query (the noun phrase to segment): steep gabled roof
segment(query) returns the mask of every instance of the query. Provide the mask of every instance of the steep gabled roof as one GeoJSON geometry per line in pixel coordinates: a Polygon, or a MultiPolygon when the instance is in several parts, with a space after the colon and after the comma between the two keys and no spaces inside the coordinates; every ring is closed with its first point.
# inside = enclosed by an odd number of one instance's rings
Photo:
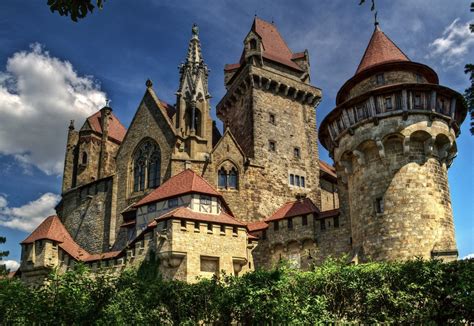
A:
{"type": "Polygon", "coordinates": [[[187,207],[179,207],[156,218],[155,220],[158,221],[167,219],[172,218],[184,219],[189,220],[220,224],[239,226],[245,226],[245,224],[239,221],[232,216],[222,211],[218,214],[208,214],[204,213],[196,212],[187,207]]]}
{"type": "Polygon", "coordinates": [[[221,197],[219,193],[203,178],[190,169],[188,169],[172,177],[133,206],[138,207],[149,203],[154,202],[168,198],[191,193],[195,193],[206,194],[214,196],[221,197]]]}
{"type": "MultiPolygon", "coordinates": [[[[108,136],[113,139],[117,141],[122,142],[127,130],[112,112],[110,116],[111,119],[109,123],[109,131],[108,136]]],[[[92,130],[102,135],[101,115],[101,111],[99,111],[87,118],[87,122],[88,122],[92,130]]]]}
{"type": "Polygon", "coordinates": [[[304,198],[306,199],[289,202],[286,203],[265,220],[265,222],[268,222],[282,219],[297,216],[313,213],[319,213],[319,210],[309,198],[304,198]]]}
{"type": "Polygon", "coordinates": [[[53,241],[58,242],[58,246],[64,250],[70,255],[74,258],[79,260],[83,260],[89,256],[89,253],[82,248],[75,242],[58,217],[56,215],[47,217],[21,244],[31,244],[36,241],[45,239],[53,241]]]}
{"type": "Polygon", "coordinates": [[[385,63],[394,62],[406,61],[410,61],[408,57],[395,45],[395,43],[383,33],[377,24],[367,47],[359,65],[357,69],[356,74],[371,67],[385,63]]]}
{"type": "Polygon", "coordinates": [[[266,229],[268,228],[268,224],[264,221],[258,221],[254,222],[251,222],[247,224],[248,231],[250,232],[254,232],[266,229]]]}
{"type": "Polygon", "coordinates": [[[281,63],[297,70],[303,70],[297,64],[292,61],[293,54],[282,37],[277,28],[274,24],[263,20],[257,17],[255,17],[252,27],[252,31],[260,36],[263,47],[262,55],[267,59],[281,63]]]}

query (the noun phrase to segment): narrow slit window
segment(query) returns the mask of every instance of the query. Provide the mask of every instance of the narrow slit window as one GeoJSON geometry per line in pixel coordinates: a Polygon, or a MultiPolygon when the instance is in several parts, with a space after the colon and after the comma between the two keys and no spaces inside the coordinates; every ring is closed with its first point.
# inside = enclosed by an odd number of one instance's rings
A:
{"type": "Polygon", "coordinates": [[[375,205],[376,211],[376,213],[380,214],[384,213],[384,202],[383,197],[379,197],[377,198],[376,199],[375,205]]]}
{"type": "Polygon", "coordinates": [[[274,230],[277,231],[279,230],[279,223],[280,222],[276,221],[274,223],[274,230]]]}
{"type": "Polygon", "coordinates": [[[293,219],[291,218],[289,218],[287,222],[288,229],[293,229],[293,219]]]}
{"type": "Polygon", "coordinates": [[[321,231],[322,231],[326,230],[326,226],[325,221],[326,220],[322,219],[320,221],[320,227],[321,231]]]}

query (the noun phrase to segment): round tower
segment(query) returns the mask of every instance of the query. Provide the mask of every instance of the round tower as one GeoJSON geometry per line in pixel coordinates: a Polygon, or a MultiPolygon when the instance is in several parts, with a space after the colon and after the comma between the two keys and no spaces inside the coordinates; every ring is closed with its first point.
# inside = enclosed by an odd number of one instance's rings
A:
{"type": "Polygon", "coordinates": [[[459,93],[439,84],[437,73],[428,66],[413,62],[386,36],[376,24],[372,37],[354,76],[347,81],[338,92],[335,107],[322,122],[319,135],[321,143],[330,153],[336,164],[341,204],[341,213],[351,219],[352,243],[354,260],[401,260],[417,257],[449,260],[457,258],[452,211],[447,176],[447,170],[456,155],[456,139],[460,132],[460,126],[466,115],[467,109],[459,93]]]}

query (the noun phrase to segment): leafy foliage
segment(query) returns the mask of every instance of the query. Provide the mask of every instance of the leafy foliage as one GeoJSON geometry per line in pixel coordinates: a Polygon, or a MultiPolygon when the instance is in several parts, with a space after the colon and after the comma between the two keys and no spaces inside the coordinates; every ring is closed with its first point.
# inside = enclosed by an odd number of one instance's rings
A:
{"type": "Polygon", "coordinates": [[[206,324],[225,325],[233,323],[245,325],[279,325],[283,324],[300,325],[331,323],[463,324],[474,321],[474,259],[447,263],[419,260],[404,262],[346,265],[341,261],[329,260],[312,271],[304,272],[294,270],[283,264],[272,270],[258,270],[238,277],[223,275],[219,278],[201,280],[194,284],[164,280],[158,272],[158,264],[153,259],[138,269],[127,269],[117,276],[106,273],[92,274],[83,266],[79,265],[72,271],[62,274],[53,271],[42,286],[30,287],[17,280],[0,279],[0,324],[73,324],[117,325],[136,324],[185,325],[206,324]]]}
{"type": "Polygon", "coordinates": [[[97,7],[102,10],[105,0],[48,0],[47,4],[52,12],[58,12],[62,16],[69,16],[72,21],[76,22],[80,19],[85,18],[89,13],[92,14],[93,10],[97,7]],[[95,2],[96,5],[92,4],[95,2]]]}
{"type": "MultiPolygon", "coordinates": [[[[3,257],[7,257],[9,255],[9,251],[1,251],[0,249],[0,261],[4,260],[3,259],[3,257]]],[[[5,265],[0,265],[0,275],[5,274],[7,272],[6,267],[5,265]]],[[[1,236],[0,237],[0,244],[4,244],[6,242],[6,238],[1,236]]]]}

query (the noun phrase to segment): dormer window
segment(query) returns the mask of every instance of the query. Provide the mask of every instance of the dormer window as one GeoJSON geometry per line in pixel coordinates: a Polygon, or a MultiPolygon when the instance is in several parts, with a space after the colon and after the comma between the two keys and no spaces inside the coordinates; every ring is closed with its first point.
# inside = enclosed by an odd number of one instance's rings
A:
{"type": "Polygon", "coordinates": [[[200,200],[199,211],[202,212],[207,213],[211,213],[211,197],[206,195],[202,195],[200,196],[200,200]]]}
{"type": "Polygon", "coordinates": [[[250,47],[250,50],[257,50],[257,40],[255,39],[251,39],[249,43],[250,47]]]}
{"type": "Polygon", "coordinates": [[[377,85],[383,85],[385,82],[384,78],[384,74],[377,74],[376,77],[376,81],[377,85]]]}

